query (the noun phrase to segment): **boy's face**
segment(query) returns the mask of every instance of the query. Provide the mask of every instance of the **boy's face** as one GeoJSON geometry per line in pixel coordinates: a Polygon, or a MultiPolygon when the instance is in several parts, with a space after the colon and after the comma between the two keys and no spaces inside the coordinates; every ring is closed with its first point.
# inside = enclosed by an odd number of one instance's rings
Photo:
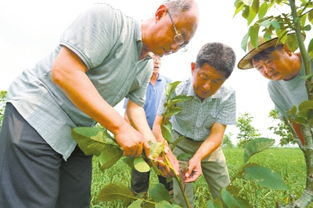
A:
{"type": "Polygon", "coordinates": [[[226,79],[223,73],[219,71],[218,71],[213,67],[205,63],[202,67],[198,68],[196,67],[196,63],[192,63],[191,67],[192,69],[192,74],[193,88],[195,93],[199,98],[204,99],[211,96],[216,93],[216,92],[222,85],[226,79]]]}
{"type": "Polygon", "coordinates": [[[296,55],[287,49],[285,48],[281,48],[283,49],[277,49],[272,52],[269,56],[268,58],[264,58],[260,60],[254,61],[256,60],[252,60],[252,63],[254,67],[255,68],[266,78],[270,79],[271,80],[288,80],[295,76],[298,72],[301,66],[301,62],[296,55]]]}

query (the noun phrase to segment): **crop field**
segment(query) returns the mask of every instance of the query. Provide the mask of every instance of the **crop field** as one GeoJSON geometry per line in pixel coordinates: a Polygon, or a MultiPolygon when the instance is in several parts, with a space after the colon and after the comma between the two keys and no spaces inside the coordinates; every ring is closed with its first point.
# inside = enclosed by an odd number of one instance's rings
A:
{"type": "MultiPolygon", "coordinates": [[[[231,182],[238,187],[239,196],[249,202],[251,207],[260,208],[267,208],[276,207],[276,204],[284,204],[300,196],[303,191],[305,183],[305,166],[302,153],[299,149],[291,148],[272,148],[256,155],[251,158],[251,162],[270,168],[279,173],[283,178],[289,189],[287,191],[273,190],[263,188],[250,181],[247,181],[243,179],[237,179],[231,182]]],[[[102,186],[111,183],[121,183],[129,186],[130,180],[130,169],[124,162],[120,161],[112,167],[104,172],[101,172],[97,166],[95,158],[94,161],[93,175],[92,188],[92,208],[121,208],[125,207],[122,201],[102,202],[96,202],[96,197],[102,186]]],[[[243,163],[243,149],[234,148],[230,149],[223,149],[227,160],[230,176],[234,176],[239,168],[243,163]]],[[[209,191],[203,176],[194,185],[194,192],[195,208],[204,208],[210,197],[209,191]]],[[[157,182],[156,176],[152,171],[150,182],[152,184],[157,182]]]]}

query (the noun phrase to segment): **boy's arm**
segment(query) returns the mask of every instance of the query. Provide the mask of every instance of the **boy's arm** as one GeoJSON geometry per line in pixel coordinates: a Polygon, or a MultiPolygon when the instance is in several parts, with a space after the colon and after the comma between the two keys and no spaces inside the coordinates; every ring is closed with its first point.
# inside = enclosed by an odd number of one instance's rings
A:
{"type": "Polygon", "coordinates": [[[188,164],[188,168],[185,174],[185,182],[191,182],[195,181],[198,177],[202,175],[201,161],[210,154],[218,148],[222,143],[223,138],[226,127],[226,125],[219,123],[214,123],[211,128],[211,130],[210,134],[207,139],[203,142],[199,148],[193,156],[189,161],[188,164]]]}

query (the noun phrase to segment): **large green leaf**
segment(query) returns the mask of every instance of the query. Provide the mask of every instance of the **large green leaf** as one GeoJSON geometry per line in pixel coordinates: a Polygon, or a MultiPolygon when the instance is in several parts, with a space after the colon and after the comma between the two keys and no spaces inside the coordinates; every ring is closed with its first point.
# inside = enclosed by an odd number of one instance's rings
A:
{"type": "Polygon", "coordinates": [[[244,152],[244,162],[247,162],[250,158],[250,157],[259,152],[263,151],[267,149],[273,145],[275,141],[274,139],[264,138],[257,138],[250,141],[245,145],[244,152]]]}
{"type": "Polygon", "coordinates": [[[287,190],[288,188],[279,174],[276,173],[272,170],[271,169],[256,165],[252,166],[251,166],[244,168],[244,178],[248,180],[252,180],[257,183],[261,186],[272,189],[279,190],[287,190]]]}
{"type": "Polygon", "coordinates": [[[134,167],[137,171],[142,172],[146,172],[150,171],[150,167],[147,163],[142,157],[137,157],[139,158],[135,158],[134,163],[134,167]]]}
{"type": "Polygon", "coordinates": [[[103,128],[83,127],[72,128],[72,136],[74,140],[75,140],[82,151],[87,155],[100,155],[102,152],[106,147],[106,145],[104,141],[99,138],[100,137],[104,135],[103,132],[103,128]]]}
{"type": "Polygon", "coordinates": [[[168,192],[164,185],[159,183],[160,184],[154,184],[149,190],[149,195],[155,202],[168,201],[170,200],[170,197],[168,192]]]}
{"type": "Polygon", "coordinates": [[[117,147],[113,145],[106,145],[104,149],[104,150],[99,156],[100,169],[103,170],[107,169],[114,165],[122,156],[123,152],[117,147]]]}
{"type": "Polygon", "coordinates": [[[225,189],[222,189],[221,194],[222,201],[223,201],[225,205],[229,208],[248,208],[248,205],[243,201],[239,199],[234,196],[229,192],[225,189]]]}
{"type": "Polygon", "coordinates": [[[120,184],[108,184],[101,189],[97,197],[97,202],[104,201],[124,200],[133,199],[134,197],[133,193],[131,192],[127,186],[120,184]]]}
{"type": "Polygon", "coordinates": [[[143,201],[142,199],[139,199],[135,201],[130,204],[127,208],[141,208],[141,205],[143,201]]]}

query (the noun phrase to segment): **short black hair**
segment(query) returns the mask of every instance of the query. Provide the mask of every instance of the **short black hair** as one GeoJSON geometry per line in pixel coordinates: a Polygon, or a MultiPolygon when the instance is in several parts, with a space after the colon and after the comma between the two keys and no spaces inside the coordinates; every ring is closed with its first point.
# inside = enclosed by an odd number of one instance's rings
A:
{"type": "Polygon", "coordinates": [[[280,50],[284,48],[284,45],[282,44],[278,45],[276,45],[268,48],[258,53],[253,57],[252,56],[251,62],[252,60],[254,61],[258,61],[266,59],[268,59],[273,51],[278,50],[280,50]]]}
{"type": "Polygon", "coordinates": [[[207,64],[213,67],[224,74],[225,78],[228,78],[231,74],[235,65],[236,57],[235,53],[232,48],[222,43],[216,42],[212,42],[214,43],[208,43],[202,46],[202,47],[198,53],[196,61],[197,67],[201,67],[205,64],[207,64]]]}

